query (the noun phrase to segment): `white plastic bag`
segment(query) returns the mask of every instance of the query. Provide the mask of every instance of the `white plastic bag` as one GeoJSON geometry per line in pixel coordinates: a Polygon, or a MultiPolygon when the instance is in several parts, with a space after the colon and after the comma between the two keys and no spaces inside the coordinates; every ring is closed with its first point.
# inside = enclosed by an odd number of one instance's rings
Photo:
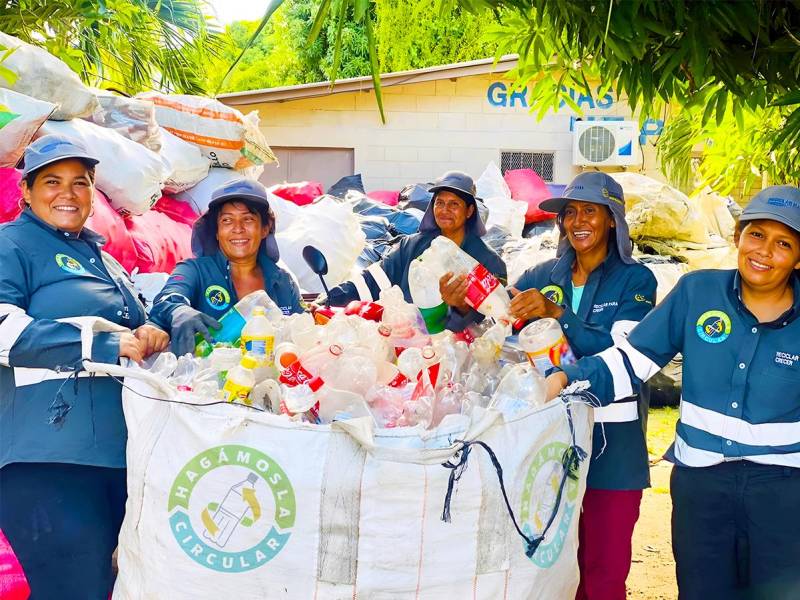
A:
{"type": "Polygon", "coordinates": [[[231,181],[244,177],[244,174],[228,169],[216,167],[217,168],[210,168],[206,177],[190,188],[174,195],[177,199],[188,203],[193,206],[197,213],[202,215],[207,211],[213,191],[219,187],[231,181]]]}
{"type": "Polygon", "coordinates": [[[522,232],[525,225],[525,217],[528,207],[528,203],[501,197],[488,197],[483,199],[485,205],[489,210],[489,216],[485,226],[488,229],[495,225],[503,227],[509,231],[513,237],[518,238],[522,236],[522,232]]]}
{"type": "Polygon", "coordinates": [[[167,164],[169,173],[164,186],[164,191],[173,194],[184,191],[196,185],[208,176],[210,166],[210,162],[195,145],[186,142],[164,129],[160,129],[162,144],[160,154],[167,164]]]}
{"type": "Polygon", "coordinates": [[[58,106],[51,118],[59,120],[64,120],[91,115],[99,104],[95,95],[66,64],[43,49],[27,43],[15,37],[0,32],[0,46],[17,49],[3,61],[3,66],[14,72],[18,76],[13,85],[0,77],[0,84],[5,87],[40,100],[52,103],[58,106]]]}
{"type": "Polygon", "coordinates": [[[211,98],[188,95],[165,95],[154,92],[146,92],[136,97],[151,100],[156,105],[156,119],[161,126],[180,138],[197,146],[212,161],[212,166],[237,169],[242,169],[276,161],[275,157],[260,130],[257,113],[253,112],[245,116],[239,111],[211,98]]]}
{"type": "Polygon", "coordinates": [[[300,214],[287,228],[279,227],[276,237],[282,258],[299,280],[301,289],[310,293],[318,293],[323,291],[319,277],[311,271],[302,256],[302,249],[307,245],[314,245],[325,255],[328,265],[328,273],[324,278],[329,287],[337,285],[349,278],[352,269],[366,242],[366,237],[360,226],[358,216],[346,205],[330,197],[324,196],[313,204],[302,207],[300,214]]]}
{"type": "Polygon", "coordinates": [[[35,133],[49,116],[57,108],[54,104],[38,100],[14,91],[0,88],[0,167],[15,167],[35,133]]]}
{"type": "Polygon", "coordinates": [[[162,141],[161,132],[155,118],[155,108],[152,102],[144,100],[116,95],[104,90],[96,90],[99,106],[87,120],[103,127],[113,129],[125,137],[140,144],[157,153],[161,149],[162,141]]]}
{"type": "Polygon", "coordinates": [[[49,134],[59,134],[78,141],[100,161],[96,168],[96,186],[107,195],[113,208],[121,214],[144,214],[161,196],[161,189],[168,172],[160,156],[141,145],[124,137],[112,129],[107,129],[81,119],[76,119],[71,121],[47,121],[38,132],[42,135],[49,134]]]}
{"type": "Polygon", "coordinates": [[[501,172],[496,163],[492,161],[487,166],[482,174],[475,183],[477,196],[482,199],[495,198],[500,198],[511,199],[511,193],[509,188],[503,177],[501,172]]]}

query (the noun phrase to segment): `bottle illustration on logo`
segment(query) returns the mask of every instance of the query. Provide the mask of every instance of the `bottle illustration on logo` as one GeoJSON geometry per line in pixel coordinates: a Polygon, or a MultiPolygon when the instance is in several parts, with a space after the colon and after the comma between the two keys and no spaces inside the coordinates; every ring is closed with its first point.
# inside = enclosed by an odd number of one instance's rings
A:
{"type": "Polygon", "coordinates": [[[258,480],[258,476],[254,473],[250,473],[245,480],[230,486],[219,506],[212,503],[202,511],[202,520],[205,528],[202,536],[222,549],[226,545],[239,525],[250,526],[261,517],[261,508],[256,497],[255,484],[258,480]]]}

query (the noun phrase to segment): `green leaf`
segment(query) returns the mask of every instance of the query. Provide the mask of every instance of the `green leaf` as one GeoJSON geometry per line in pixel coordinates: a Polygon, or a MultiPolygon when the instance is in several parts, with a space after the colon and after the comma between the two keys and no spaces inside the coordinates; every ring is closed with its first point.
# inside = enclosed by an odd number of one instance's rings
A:
{"type": "Polygon", "coordinates": [[[717,95],[716,110],[716,123],[719,128],[724,118],[727,107],[728,94],[727,90],[723,88],[719,91],[717,95]]]}
{"type": "Polygon", "coordinates": [[[365,17],[365,27],[368,43],[370,63],[375,94],[382,123],[385,124],[386,120],[383,102],[379,67],[377,57],[377,52],[371,17],[367,14],[365,17]]]}

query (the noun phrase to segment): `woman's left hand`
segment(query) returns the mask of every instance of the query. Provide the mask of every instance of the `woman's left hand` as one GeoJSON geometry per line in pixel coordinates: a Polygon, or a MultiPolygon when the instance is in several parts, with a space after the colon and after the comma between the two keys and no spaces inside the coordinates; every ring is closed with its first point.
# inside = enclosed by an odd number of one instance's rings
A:
{"type": "Polygon", "coordinates": [[[465,275],[454,276],[453,272],[447,272],[439,279],[439,291],[443,302],[459,311],[460,313],[465,314],[470,310],[470,306],[465,302],[466,294],[468,287],[467,279],[465,275]]]}
{"type": "Polygon", "coordinates": [[[135,337],[140,341],[144,358],[156,352],[160,352],[166,349],[169,343],[169,335],[164,331],[152,325],[146,324],[136,329],[134,332],[135,337]]]}
{"type": "Polygon", "coordinates": [[[554,303],[546,297],[538,290],[534,288],[527,290],[521,292],[515,288],[511,288],[511,292],[513,296],[510,307],[510,312],[513,317],[527,321],[536,318],[553,318],[557,319],[562,316],[563,310],[559,305],[554,303]]]}

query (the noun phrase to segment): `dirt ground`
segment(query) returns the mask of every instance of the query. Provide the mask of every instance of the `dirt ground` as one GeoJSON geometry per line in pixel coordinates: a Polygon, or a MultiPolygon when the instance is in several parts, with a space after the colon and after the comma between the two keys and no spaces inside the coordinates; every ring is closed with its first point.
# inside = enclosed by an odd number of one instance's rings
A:
{"type": "MultiPolygon", "coordinates": [[[[672,554],[670,525],[671,513],[671,503],[669,493],[669,479],[672,465],[663,460],[651,465],[651,479],[652,487],[644,492],[639,518],[634,533],[632,566],[627,582],[629,598],[647,600],[677,600],[677,588],[675,576],[675,565],[672,554]]],[[[672,440],[677,413],[676,409],[653,409],[650,413],[648,428],[648,447],[652,460],[657,460],[672,440]]]]}

